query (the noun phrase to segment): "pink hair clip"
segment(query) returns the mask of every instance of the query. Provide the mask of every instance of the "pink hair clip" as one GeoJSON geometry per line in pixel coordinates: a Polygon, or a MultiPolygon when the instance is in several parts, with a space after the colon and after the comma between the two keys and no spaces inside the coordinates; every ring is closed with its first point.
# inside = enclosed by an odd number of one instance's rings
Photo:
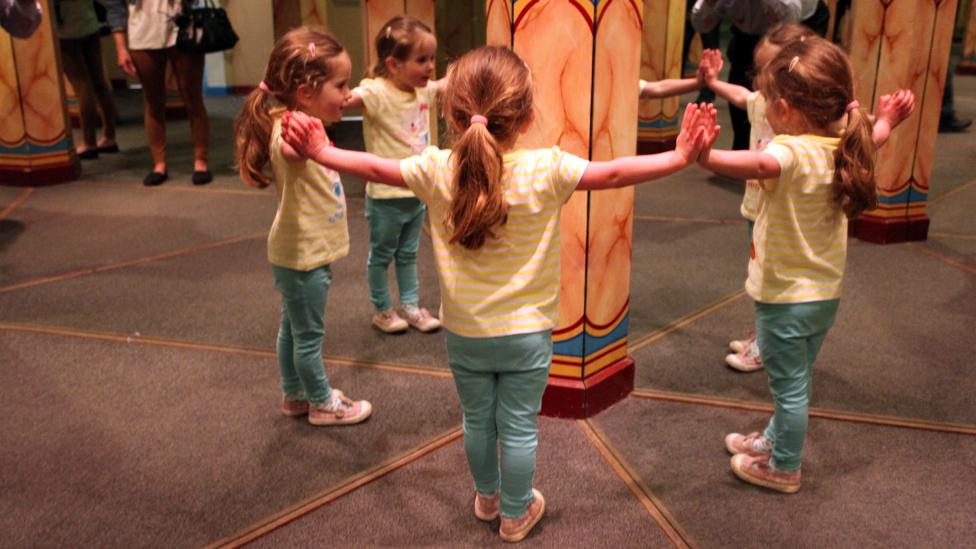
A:
{"type": "Polygon", "coordinates": [[[258,87],[262,92],[270,94],[271,93],[269,88],[266,83],[262,80],[263,81],[259,82],[258,87]]]}
{"type": "Polygon", "coordinates": [[[798,63],[800,59],[799,56],[794,56],[790,62],[788,69],[789,72],[792,72],[798,63]]]}
{"type": "Polygon", "coordinates": [[[314,42],[310,42],[308,45],[308,49],[309,53],[312,57],[316,55],[316,46],[314,42]]]}
{"type": "Polygon", "coordinates": [[[857,100],[854,100],[847,105],[844,112],[849,113],[855,109],[857,109],[861,106],[857,100]]]}
{"type": "Polygon", "coordinates": [[[482,115],[476,114],[471,116],[470,121],[471,125],[477,124],[481,124],[487,126],[488,122],[488,119],[482,115]]]}

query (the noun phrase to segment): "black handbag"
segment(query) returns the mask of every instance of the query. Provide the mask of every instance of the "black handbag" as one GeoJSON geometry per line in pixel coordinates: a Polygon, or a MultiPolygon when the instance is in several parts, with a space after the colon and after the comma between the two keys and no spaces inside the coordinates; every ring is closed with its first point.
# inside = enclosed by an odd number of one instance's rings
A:
{"type": "Polygon", "coordinates": [[[202,7],[193,9],[190,0],[182,0],[182,12],[175,18],[178,28],[176,47],[186,51],[205,54],[233,48],[239,39],[230,22],[224,9],[216,6],[212,0],[203,0],[202,7]]]}

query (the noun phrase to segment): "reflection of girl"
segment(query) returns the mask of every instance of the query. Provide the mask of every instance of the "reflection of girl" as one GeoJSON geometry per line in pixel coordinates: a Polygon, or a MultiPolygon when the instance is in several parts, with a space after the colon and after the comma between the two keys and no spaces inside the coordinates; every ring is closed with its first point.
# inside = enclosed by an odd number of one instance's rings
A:
{"type": "Polygon", "coordinates": [[[145,124],[153,160],[153,169],[143,180],[146,186],[159,185],[168,179],[166,155],[165,100],[166,63],[170,63],[189,117],[194,148],[193,185],[208,184],[213,178],[208,166],[209,121],[202,93],[204,55],[175,48],[177,29],[174,18],[181,12],[182,0],[107,0],[108,18],[115,40],[119,67],[129,75],[138,75],[143,88],[144,100],[145,124]]]}
{"type": "MultiPolygon", "coordinates": [[[[346,107],[363,107],[363,131],[367,151],[388,158],[404,158],[421,152],[430,144],[429,123],[430,107],[435,103],[438,82],[433,81],[436,40],[430,28],[418,19],[408,16],[396,16],[382,26],[375,40],[377,59],[369,78],[363,79],[353,91],[346,107]]],[[[440,328],[440,321],[419,304],[419,286],[416,263],[426,208],[410,190],[369,181],[366,188],[366,216],[370,231],[370,249],[367,268],[367,279],[370,290],[370,298],[375,310],[372,320],[374,326],[386,333],[400,332],[412,326],[425,333],[440,328]],[[394,261],[400,303],[399,312],[394,309],[388,282],[388,266],[394,261]]]]}
{"type": "Polygon", "coordinates": [[[102,27],[98,20],[91,0],[56,0],[54,4],[64,70],[78,99],[83,143],[77,147],[78,156],[83,159],[96,159],[99,153],[113,153],[119,151],[115,138],[115,126],[118,115],[112,95],[105,78],[102,62],[100,31],[102,27]],[[96,142],[96,125],[100,113],[103,137],[96,142]]]}

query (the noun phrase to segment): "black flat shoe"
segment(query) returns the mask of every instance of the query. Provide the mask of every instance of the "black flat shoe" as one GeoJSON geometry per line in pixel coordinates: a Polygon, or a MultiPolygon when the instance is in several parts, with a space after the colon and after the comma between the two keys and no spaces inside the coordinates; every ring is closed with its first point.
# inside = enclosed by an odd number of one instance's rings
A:
{"type": "Polygon", "coordinates": [[[212,173],[208,170],[201,171],[194,171],[192,177],[192,183],[195,185],[204,185],[210,183],[213,179],[212,173]]]}
{"type": "Polygon", "coordinates": [[[105,154],[119,153],[120,151],[118,144],[111,144],[113,145],[99,146],[94,149],[99,153],[107,153],[105,154]]]}
{"type": "Polygon", "coordinates": [[[941,133],[960,133],[966,130],[972,123],[972,119],[960,119],[953,114],[952,116],[941,118],[938,131],[941,133]]]}
{"type": "Polygon", "coordinates": [[[161,172],[152,171],[144,178],[143,183],[146,186],[156,186],[161,184],[165,182],[168,178],[168,172],[161,172]]]}
{"type": "Polygon", "coordinates": [[[97,148],[90,148],[77,153],[78,157],[83,160],[90,160],[97,159],[99,152],[97,148]]]}

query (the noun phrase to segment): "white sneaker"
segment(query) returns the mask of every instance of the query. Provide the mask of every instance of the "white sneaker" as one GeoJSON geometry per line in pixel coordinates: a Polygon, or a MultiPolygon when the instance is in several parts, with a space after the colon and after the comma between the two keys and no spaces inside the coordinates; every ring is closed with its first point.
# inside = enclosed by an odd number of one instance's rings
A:
{"type": "Polygon", "coordinates": [[[402,317],[410,325],[422,332],[430,332],[438,329],[442,326],[440,320],[433,316],[424,308],[413,305],[402,305],[401,310],[402,317]]]}
{"type": "Polygon", "coordinates": [[[756,339],[755,333],[752,333],[749,337],[743,340],[733,340],[729,342],[729,348],[735,353],[742,353],[755,343],[756,339]]]}
{"type": "Polygon", "coordinates": [[[741,352],[727,355],[725,359],[726,363],[732,368],[744,372],[750,372],[760,370],[763,366],[758,345],[753,341],[752,345],[747,348],[745,352],[741,352]]]}

